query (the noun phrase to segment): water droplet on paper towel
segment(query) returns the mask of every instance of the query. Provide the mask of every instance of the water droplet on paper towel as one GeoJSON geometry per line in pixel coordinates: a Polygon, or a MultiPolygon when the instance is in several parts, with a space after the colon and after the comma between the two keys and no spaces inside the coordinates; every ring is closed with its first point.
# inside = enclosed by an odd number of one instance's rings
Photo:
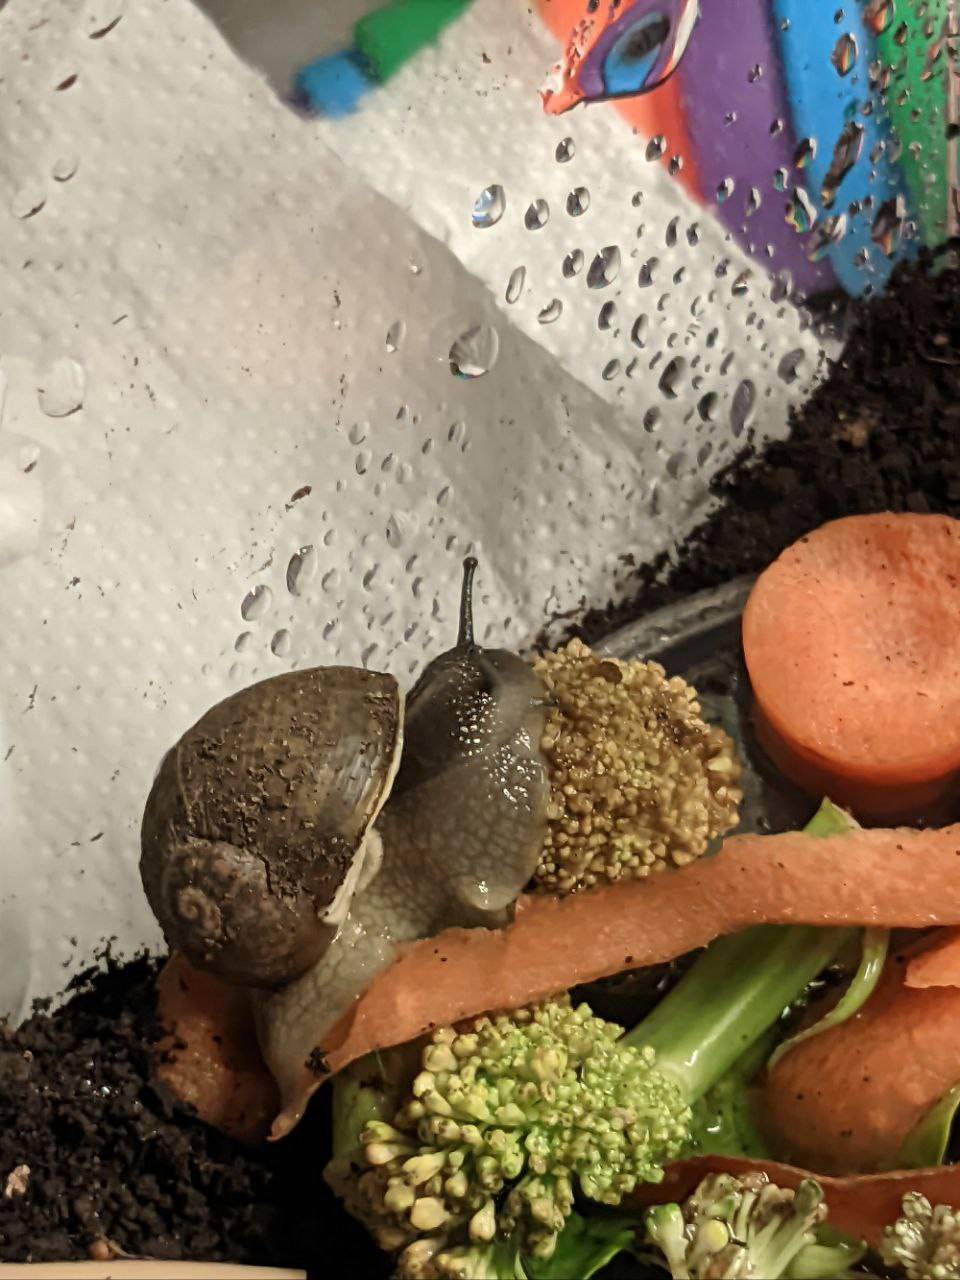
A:
{"type": "Polygon", "coordinates": [[[750,379],[744,379],[738,385],[733,395],[730,412],[730,418],[731,432],[734,438],[739,438],[752,420],[756,402],[756,386],[750,379]]]}
{"type": "Polygon", "coordinates": [[[272,605],[273,593],[269,586],[262,583],[249,590],[243,600],[240,611],[242,618],[246,621],[257,621],[264,617],[272,605]]]}
{"type": "Polygon", "coordinates": [[[588,271],[587,280],[588,287],[592,289],[598,289],[606,287],[615,281],[620,274],[621,264],[621,254],[618,246],[612,245],[604,248],[596,255],[588,271]]]}
{"type": "Polygon", "coordinates": [[[550,213],[549,206],[546,200],[538,198],[529,205],[524,216],[524,224],[527,230],[535,231],[543,228],[549,221],[550,213]]]}
{"type": "Polygon", "coordinates": [[[477,228],[482,229],[490,228],[498,223],[504,215],[506,208],[506,198],[503,188],[497,183],[484,189],[477,198],[474,204],[472,216],[473,225],[477,228]]]}
{"type": "Polygon", "coordinates": [[[25,220],[34,216],[42,210],[46,202],[46,197],[42,189],[35,185],[27,185],[16,191],[11,199],[10,208],[14,217],[20,220],[25,220]]]}
{"type": "Polygon", "coordinates": [[[582,269],[585,261],[585,256],[581,250],[577,249],[567,254],[564,260],[562,268],[564,277],[569,279],[577,276],[582,269]]]}
{"type": "Polygon", "coordinates": [[[48,416],[57,418],[69,416],[83,407],[85,391],[85,372],[83,366],[69,357],[61,357],[51,363],[42,374],[38,392],[38,399],[41,410],[48,416]]]}
{"type": "Polygon", "coordinates": [[[386,335],[385,343],[387,352],[392,355],[397,352],[404,339],[406,330],[406,326],[404,320],[397,320],[390,327],[386,335]]]}
{"type": "Polygon", "coordinates": [[[541,325],[545,325],[553,323],[560,318],[563,310],[563,305],[561,299],[555,298],[539,311],[538,320],[541,325]]]}
{"type": "Polygon", "coordinates": [[[574,217],[584,214],[590,208],[590,194],[587,188],[580,186],[571,191],[567,196],[566,205],[566,210],[569,216],[574,217]]]}
{"type": "Polygon", "coordinates": [[[512,304],[516,302],[521,294],[525,283],[526,275],[526,267],[522,265],[513,270],[509,278],[505,295],[505,299],[508,304],[512,304]]]}
{"type": "Polygon", "coordinates": [[[291,558],[288,564],[286,572],[286,583],[288,591],[295,596],[301,595],[308,584],[316,574],[319,561],[316,549],[313,545],[307,545],[298,549],[291,558]]]}
{"type": "Polygon", "coordinates": [[[777,368],[777,372],[782,381],[789,385],[795,381],[799,375],[800,368],[805,358],[805,352],[800,348],[795,348],[782,357],[777,368]]]}
{"type": "Polygon", "coordinates": [[[274,655],[278,657],[285,657],[290,653],[292,646],[292,639],[290,631],[286,629],[281,629],[274,634],[271,640],[271,650],[274,655]]]}
{"type": "Polygon", "coordinates": [[[480,323],[463,332],[452,344],[448,356],[451,373],[465,379],[472,379],[487,374],[496,362],[499,354],[499,336],[492,326],[486,323],[480,323]]]}
{"type": "Polygon", "coordinates": [[[557,162],[562,163],[566,163],[572,160],[576,153],[575,143],[573,137],[566,137],[557,144],[555,155],[557,162]]]}
{"type": "Polygon", "coordinates": [[[69,181],[77,172],[79,165],[77,157],[70,155],[64,155],[56,160],[51,170],[51,176],[57,181],[63,183],[69,181]]]}

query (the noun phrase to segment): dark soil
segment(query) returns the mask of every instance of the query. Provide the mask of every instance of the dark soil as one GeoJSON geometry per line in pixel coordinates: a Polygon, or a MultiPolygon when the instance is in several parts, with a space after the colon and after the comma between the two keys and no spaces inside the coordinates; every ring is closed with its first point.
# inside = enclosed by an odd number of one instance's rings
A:
{"type": "Polygon", "coordinates": [[[0,1028],[0,1261],[46,1261],[108,1256],[106,1250],[165,1259],[240,1261],[263,1264],[309,1266],[334,1239],[364,1278],[386,1275],[385,1258],[339,1208],[321,1180],[326,1125],[318,1112],[287,1142],[256,1150],[244,1148],[199,1122],[151,1080],[151,1047],[158,1037],[153,991],[157,962],[142,957],[122,966],[107,959],[72,982],[69,1002],[53,1011],[45,1001],[16,1032],[0,1028]]]}
{"type": "MultiPolygon", "coordinates": [[[[321,1103],[291,1139],[265,1150],[248,1150],[201,1125],[150,1081],[151,1047],[157,1036],[152,997],[155,962],[140,958],[125,967],[106,962],[78,979],[63,1008],[40,1008],[18,1032],[0,1030],[0,1261],[71,1259],[112,1248],[132,1255],[307,1265],[315,1260],[364,1277],[386,1275],[387,1263],[335,1203],[321,1181],[328,1127],[321,1103]]],[[[794,418],[789,439],[755,450],[750,446],[712,482],[718,508],[675,555],[637,570],[632,598],[623,604],[587,609],[569,631],[591,640],[674,598],[759,569],[790,542],[824,521],[845,514],[886,509],[960,513],[960,271],[946,270],[938,275],[900,268],[887,295],[857,309],[845,350],[826,382],[794,418]]],[[[610,988],[610,1001],[638,995],[610,988]]]]}
{"type": "Polygon", "coordinates": [[[586,608],[580,617],[566,623],[566,633],[593,642],[660,605],[762,568],[793,541],[828,520],[845,515],[885,510],[960,514],[960,270],[948,269],[932,275],[928,258],[918,266],[899,266],[885,295],[853,310],[845,348],[826,380],[792,419],[789,438],[755,449],[751,442],[711,483],[718,507],[675,553],[637,568],[633,591],[624,602],[586,608]]]}

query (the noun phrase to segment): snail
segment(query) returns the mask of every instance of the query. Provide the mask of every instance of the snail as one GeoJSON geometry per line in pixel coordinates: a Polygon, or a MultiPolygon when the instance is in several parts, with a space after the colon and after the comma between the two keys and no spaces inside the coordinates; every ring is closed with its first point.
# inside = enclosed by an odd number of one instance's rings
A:
{"type": "Polygon", "coordinates": [[[482,648],[474,638],[472,596],[476,560],[464,562],[457,645],[429,664],[405,701],[393,676],[347,667],[317,668],[275,676],[236,693],[210,709],[165,756],[146,803],[141,832],[141,874],[146,894],[171,949],[181,951],[191,963],[236,984],[275,989],[303,975],[323,957],[345,919],[355,893],[373,880],[382,857],[401,875],[408,865],[418,893],[460,905],[466,913],[496,912],[514,900],[536,869],[546,829],[550,778],[540,748],[551,698],[530,665],[508,650],[482,648]]]}

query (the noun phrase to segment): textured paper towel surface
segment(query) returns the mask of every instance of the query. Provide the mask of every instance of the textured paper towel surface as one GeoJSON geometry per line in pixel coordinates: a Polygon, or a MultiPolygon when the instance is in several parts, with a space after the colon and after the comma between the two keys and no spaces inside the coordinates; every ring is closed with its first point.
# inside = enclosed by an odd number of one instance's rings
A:
{"type": "Polygon", "coordinates": [[[289,113],[187,0],[15,0],[0,11],[0,662],[0,1010],[20,1011],[29,995],[60,989],[65,965],[87,958],[100,938],[116,934],[123,948],[159,941],[137,879],[139,811],[162,751],[212,702],[241,685],[299,663],[360,662],[409,676],[452,638],[460,559],[469,548],[481,555],[480,631],[510,645],[524,642],[548,612],[615,591],[618,553],[665,547],[702,511],[708,473],[731,452],[731,395],[749,378],[763,430],[782,432],[788,399],[804,389],[776,374],[784,355],[805,349],[810,373],[816,346],[756,273],[735,293],[730,285],[747,266],[702,211],[690,207],[605,109],[553,122],[541,116],[534,89],[555,52],[515,0],[478,0],[468,18],[342,129],[306,123],[289,113]],[[458,335],[482,325],[496,331],[499,355],[486,377],[453,378],[447,353],[458,335]],[[497,226],[480,232],[470,224],[473,198],[491,181],[504,185],[508,211],[497,226]],[[586,286],[592,255],[615,244],[621,249],[621,276],[604,290],[586,286]],[[663,368],[676,355],[687,363],[671,400],[657,387],[663,368]],[[582,184],[591,206],[579,219],[564,213],[566,192],[582,184]],[[547,225],[527,231],[525,207],[539,197],[550,203],[547,225]],[[516,304],[504,301],[507,277],[524,265],[527,280],[516,304]],[[567,281],[560,263],[574,247],[586,255],[583,271],[567,281]],[[649,316],[646,348],[629,338],[638,314],[649,316]],[[576,158],[557,164],[555,145],[574,135],[576,158]],[[537,319],[554,296],[564,308],[553,325],[537,319]],[[655,256],[653,286],[637,284],[641,266],[655,256]],[[610,300],[617,315],[601,330],[597,313],[610,300]]]}

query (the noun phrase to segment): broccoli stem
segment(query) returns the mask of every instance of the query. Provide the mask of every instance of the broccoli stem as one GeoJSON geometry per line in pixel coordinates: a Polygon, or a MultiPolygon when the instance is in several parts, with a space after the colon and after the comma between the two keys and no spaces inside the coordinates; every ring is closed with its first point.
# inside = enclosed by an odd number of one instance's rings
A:
{"type": "MultiPolygon", "coordinates": [[[[784,1010],[860,931],[856,929],[801,926],[757,926],[742,933],[721,938],[708,947],[677,985],[641,1023],[624,1037],[625,1044],[654,1048],[658,1070],[674,1079],[690,1102],[696,1101],[724,1076],[731,1067],[778,1019],[784,1010]]],[[[806,834],[815,838],[847,832],[855,823],[842,811],[826,801],[805,829],[806,834]]]]}

